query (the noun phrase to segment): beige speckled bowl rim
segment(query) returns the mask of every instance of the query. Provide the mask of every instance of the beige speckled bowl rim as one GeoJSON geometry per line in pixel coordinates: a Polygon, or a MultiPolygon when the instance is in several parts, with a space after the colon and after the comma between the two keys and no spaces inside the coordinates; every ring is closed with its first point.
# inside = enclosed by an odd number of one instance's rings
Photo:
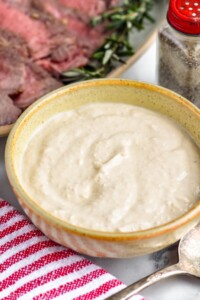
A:
{"type": "Polygon", "coordinates": [[[44,219],[49,224],[51,224],[68,232],[97,239],[113,241],[123,241],[143,239],[160,236],[178,229],[179,228],[190,221],[200,216],[200,200],[186,213],[172,221],[162,225],[149,229],[132,232],[123,233],[117,232],[107,232],[87,229],[69,224],[65,221],[54,216],[42,208],[33,200],[29,197],[23,189],[15,173],[12,154],[16,139],[18,138],[17,132],[27,123],[36,110],[40,109],[49,101],[60,96],[62,94],[67,91],[69,93],[81,88],[85,88],[94,87],[99,85],[104,86],[112,85],[129,86],[145,89],[149,91],[160,93],[173,99],[173,100],[186,107],[198,118],[200,124],[200,110],[190,102],[176,93],[161,87],[143,82],[123,79],[98,79],[79,83],[72,84],[61,88],[46,95],[33,104],[21,115],[12,129],[7,141],[5,155],[6,169],[9,180],[15,192],[24,203],[34,211],[34,213],[44,219]]]}

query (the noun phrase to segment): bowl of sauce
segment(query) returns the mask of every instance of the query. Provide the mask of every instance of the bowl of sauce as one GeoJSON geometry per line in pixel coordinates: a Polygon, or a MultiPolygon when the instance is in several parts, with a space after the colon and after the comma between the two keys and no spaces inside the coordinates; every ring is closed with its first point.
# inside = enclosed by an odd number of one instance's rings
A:
{"type": "Polygon", "coordinates": [[[175,242],[200,220],[200,111],[188,101],[175,93],[157,86],[128,80],[112,79],[101,79],[71,85],[50,93],[33,104],[19,119],[9,135],[6,150],[6,169],[11,184],[23,209],[37,227],[53,240],[84,254],[102,257],[130,257],[156,251],[175,242]]]}

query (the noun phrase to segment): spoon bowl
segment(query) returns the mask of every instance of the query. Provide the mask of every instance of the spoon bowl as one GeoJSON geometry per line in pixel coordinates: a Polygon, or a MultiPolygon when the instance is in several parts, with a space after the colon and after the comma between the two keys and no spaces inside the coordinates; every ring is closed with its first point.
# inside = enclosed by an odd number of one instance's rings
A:
{"type": "Polygon", "coordinates": [[[144,278],[134,283],[117,293],[106,299],[113,300],[124,300],[131,299],[129,298],[145,288],[157,282],[162,279],[170,277],[174,275],[191,275],[200,278],[200,222],[196,227],[189,231],[180,241],[178,249],[179,258],[179,262],[177,264],[167,267],[144,278]]]}
{"type": "Polygon", "coordinates": [[[189,231],[181,240],[179,244],[179,264],[182,270],[184,270],[188,273],[197,277],[200,277],[200,222],[196,227],[189,231]]]}

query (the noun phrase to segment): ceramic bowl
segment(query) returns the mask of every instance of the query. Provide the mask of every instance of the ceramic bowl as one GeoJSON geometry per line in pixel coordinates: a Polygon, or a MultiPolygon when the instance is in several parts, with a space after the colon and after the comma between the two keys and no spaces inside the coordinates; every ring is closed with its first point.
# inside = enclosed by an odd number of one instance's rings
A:
{"type": "Polygon", "coordinates": [[[148,84],[128,80],[112,79],[102,79],[73,84],[55,91],[43,97],[35,103],[23,113],[14,126],[9,136],[7,144],[5,157],[6,161],[6,168],[9,180],[22,208],[36,226],[45,234],[50,238],[58,243],[71,248],[81,253],[93,256],[104,257],[131,257],[156,251],[169,245],[175,242],[197,223],[200,218],[200,201],[195,204],[189,211],[180,217],[168,223],[151,229],[134,232],[122,233],[114,233],[97,231],[86,229],[71,225],[47,212],[33,199],[31,199],[20,183],[20,162],[24,149],[31,134],[46,120],[59,112],[77,108],[81,105],[91,102],[116,102],[132,104],[144,107],[159,112],[172,118],[185,128],[195,141],[197,145],[200,145],[200,111],[188,101],[176,94],[166,89],[148,84]]]}

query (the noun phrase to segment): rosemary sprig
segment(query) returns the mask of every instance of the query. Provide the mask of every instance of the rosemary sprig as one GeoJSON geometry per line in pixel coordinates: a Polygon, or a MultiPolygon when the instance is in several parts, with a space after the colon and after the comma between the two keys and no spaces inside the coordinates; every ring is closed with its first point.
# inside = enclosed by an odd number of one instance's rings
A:
{"type": "Polygon", "coordinates": [[[91,21],[91,25],[95,27],[100,24],[105,24],[106,29],[112,33],[107,37],[104,43],[92,56],[89,63],[85,66],[80,68],[76,68],[69,71],[63,73],[61,77],[62,81],[66,83],[82,80],[105,77],[117,64],[121,63],[125,63],[125,59],[135,53],[133,47],[129,41],[129,37],[130,31],[134,28],[140,30],[144,28],[144,20],[147,19],[153,22],[153,20],[149,13],[155,1],[156,0],[124,0],[122,5],[117,7],[112,8],[101,14],[95,17],[91,21]]]}

